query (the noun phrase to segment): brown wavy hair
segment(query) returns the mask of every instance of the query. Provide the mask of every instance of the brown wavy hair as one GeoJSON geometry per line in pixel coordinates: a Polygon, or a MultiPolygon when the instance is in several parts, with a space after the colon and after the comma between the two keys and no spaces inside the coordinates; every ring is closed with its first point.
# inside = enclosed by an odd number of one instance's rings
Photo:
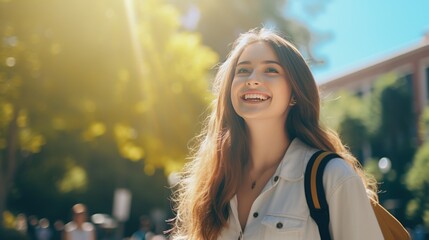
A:
{"type": "Polygon", "coordinates": [[[304,59],[298,50],[280,34],[268,29],[254,29],[240,36],[235,42],[232,49],[225,62],[219,67],[214,84],[215,99],[211,106],[212,111],[206,123],[190,162],[185,167],[181,180],[173,197],[175,204],[176,217],[171,235],[173,239],[197,239],[212,240],[217,238],[229,219],[229,202],[235,194],[249,156],[249,144],[244,121],[235,111],[232,105],[230,94],[233,77],[238,59],[245,47],[252,43],[260,41],[268,43],[275,52],[286,73],[286,77],[290,82],[292,93],[298,103],[290,110],[285,123],[285,128],[290,139],[297,138],[312,147],[319,149],[338,153],[346,162],[352,166],[361,177],[371,197],[376,198],[376,192],[375,183],[364,174],[356,158],[352,156],[334,131],[321,127],[319,120],[320,108],[320,102],[318,88],[310,70],[304,59]]]}

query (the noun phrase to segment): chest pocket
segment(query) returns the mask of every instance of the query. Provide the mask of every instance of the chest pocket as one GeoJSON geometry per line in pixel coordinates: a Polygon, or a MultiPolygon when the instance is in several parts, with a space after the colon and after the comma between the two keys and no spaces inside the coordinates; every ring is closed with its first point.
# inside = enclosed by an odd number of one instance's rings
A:
{"type": "Polygon", "coordinates": [[[303,233],[305,225],[306,220],[298,217],[290,216],[285,216],[267,215],[263,218],[262,223],[265,227],[264,239],[277,240],[283,239],[294,240],[301,240],[303,237],[304,233],[303,233]]]}

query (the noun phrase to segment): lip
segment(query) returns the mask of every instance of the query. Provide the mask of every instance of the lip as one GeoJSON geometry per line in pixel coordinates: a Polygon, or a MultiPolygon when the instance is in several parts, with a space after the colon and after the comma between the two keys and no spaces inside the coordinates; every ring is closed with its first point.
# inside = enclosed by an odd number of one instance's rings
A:
{"type": "Polygon", "coordinates": [[[240,99],[246,102],[253,103],[257,103],[264,102],[271,99],[271,96],[268,94],[264,92],[260,91],[245,91],[240,94],[240,99]],[[245,97],[247,95],[259,95],[265,97],[263,98],[267,98],[264,100],[254,101],[250,100],[246,100],[245,97]]]}

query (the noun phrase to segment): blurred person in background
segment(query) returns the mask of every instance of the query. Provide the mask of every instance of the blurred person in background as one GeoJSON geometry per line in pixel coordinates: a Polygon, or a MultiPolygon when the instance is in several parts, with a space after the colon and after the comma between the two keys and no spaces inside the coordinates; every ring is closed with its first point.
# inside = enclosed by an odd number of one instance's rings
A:
{"type": "Polygon", "coordinates": [[[171,235],[172,239],[194,239],[198,240],[231,239],[257,240],[262,239],[320,239],[318,227],[310,216],[304,189],[304,171],[311,156],[319,150],[338,153],[341,157],[332,159],[326,167],[323,178],[329,209],[330,218],[329,227],[332,239],[362,240],[381,240],[383,236],[370,202],[369,196],[377,201],[375,181],[365,175],[357,160],[342,143],[336,132],[322,127],[319,120],[320,110],[320,99],[317,85],[305,60],[296,47],[279,34],[268,29],[255,29],[241,35],[234,44],[233,48],[225,62],[219,68],[214,84],[216,98],[212,105],[212,110],[191,162],[186,165],[183,175],[177,186],[178,190],[173,197],[177,203],[175,207],[176,216],[171,235]]]}
{"type": "Polygon", "coordinates": [[[36,235],[36,229],[38,226],[38,221],[39,223],[38,217],[34,215],[30,215],[28,218],[28,225],[27,229],[28,235],[31,240],[37,240],[36,235]]]}
{"type": "Polygon", "coordinates": [[[95,228],[93,224],[87,221],[87,210],[85,204],[77,203],[72,208],[72,221],[68,223],[64,226],[64,240],[96,240],[95,228]]]}
{"type": "Polygon", "coordinates": [[[156,235],[152,237],[146,240],[166,240],[167,238],[165,236],[161,235],[156,235]]]}
{"type": "Polygon", "coordinates": [[[53,235],[52,230],[50,227],[50,223],[48,219],[44,218],[43,218],[39,220],[39,224],[37,228],[36,229],[35,235],[37,240],[51,240],[52,236],[53,235]]]}
{"type": "Polygon", "coordinates": [[[27,219],[26,215],[21,213],[22,214],[18,214],[15,220],[15,228],[16,230],[24,235],[27,235],[28,227],[27,223],[27,219]]]}
{"type": "Polygon", "coordinates": [[[152,226],[150,218],[147,216],[144,215],[140,217],[140,228],[136,232],[132,234],[131,239],[132,240],[150,240],[154,235],[152,231],[151,230],[152,226]]]}
{"type": "Polygon", "coordinates": [[[52,240],[62,240],[63,233],[64,229],[64,224],[62,220],[58,220],[54,222],[53,227],[53,236],[52,240]]]}

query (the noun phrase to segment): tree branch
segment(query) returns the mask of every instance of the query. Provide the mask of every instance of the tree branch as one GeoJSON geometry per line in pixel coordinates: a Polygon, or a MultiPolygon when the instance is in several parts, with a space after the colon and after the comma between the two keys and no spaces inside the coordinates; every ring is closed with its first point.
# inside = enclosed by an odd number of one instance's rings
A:
{"type": "Polygon", "coordinates": [[[16,155],[18,143],[18,127],[17,122],[19,114],[19,108],[15,108],[14,110],[13,117],[10,123],[9,124],[7,135],[7,150],[6,163],[4,175],[4,188],[6,189],[6,193],[9,188],[15,174],[16,168],[16,155]]]}

